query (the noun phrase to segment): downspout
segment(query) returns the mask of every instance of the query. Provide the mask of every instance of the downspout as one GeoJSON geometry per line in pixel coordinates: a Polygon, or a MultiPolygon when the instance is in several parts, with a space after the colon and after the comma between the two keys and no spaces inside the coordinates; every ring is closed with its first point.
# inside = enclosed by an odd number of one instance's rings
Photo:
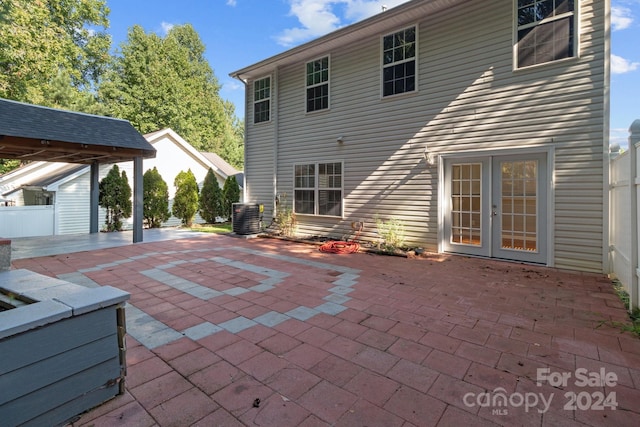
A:
{"type": "Polygon", "coordinates": [[[611,29],[610,20],[611,9],[610,2],[604,2],[604,19],[605,23],[604,32],[604,85],[603,126],[603,224],[602,259],[603,273],[610,274],[612,271],[612,266],[610,262],[610,214],[610,158],[609,154],[610,150],[609,144],[610,120],[610,40],[611,29]]]}
{"type": "Polygon", "coordinates": [[[273,86],[274,88],[273,92],[272,105],[273,116],[272,117],[274,130],[273,149],[273,169],[272,186],[273,192],[271,200],[272,206],[272,219],[276,218],[278,204],[277,203],[278,197],[277,186],[278,154],[279,136],[278,113],[279,100],[278,67],[276,67],[273,73],[273,86]]]}

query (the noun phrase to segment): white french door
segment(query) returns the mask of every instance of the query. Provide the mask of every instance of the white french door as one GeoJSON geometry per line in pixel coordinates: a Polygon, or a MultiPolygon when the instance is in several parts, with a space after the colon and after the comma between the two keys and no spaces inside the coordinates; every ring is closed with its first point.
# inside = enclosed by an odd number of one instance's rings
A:
{"type": "Polygon", "coordinates": [[[444,160],[444,203],[443,251],[537,263],[547,263],[547,153],[537,154],[451,158],[444,160]]]}

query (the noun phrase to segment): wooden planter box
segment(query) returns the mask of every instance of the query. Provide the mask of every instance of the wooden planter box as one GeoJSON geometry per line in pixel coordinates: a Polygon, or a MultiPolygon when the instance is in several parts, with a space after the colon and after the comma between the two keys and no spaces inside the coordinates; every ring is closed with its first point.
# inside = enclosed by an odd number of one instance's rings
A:
{"type": "Polygon", "coordinates": [[[0,423],[7,425],[51,426],[63,424],[80,414],[123,392],[126,367],[124,335],[125,331],[124,304],[130,294],[111,287],[88,288],[24,270],[0,271],[0,292],[31,302],[0,313],[0,423]]]}

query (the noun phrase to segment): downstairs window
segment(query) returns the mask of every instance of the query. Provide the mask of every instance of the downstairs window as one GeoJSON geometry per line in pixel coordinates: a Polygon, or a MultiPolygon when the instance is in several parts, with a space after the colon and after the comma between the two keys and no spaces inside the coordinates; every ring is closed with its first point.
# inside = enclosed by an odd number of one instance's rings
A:
{"type": "Polygon", "coordinates": [[[342,197],[343,165],[339,162],[334,163],[321,163],[301,164],[295,165],[294,180],[294,212],[300,214],[342,217],[342,197]]]}

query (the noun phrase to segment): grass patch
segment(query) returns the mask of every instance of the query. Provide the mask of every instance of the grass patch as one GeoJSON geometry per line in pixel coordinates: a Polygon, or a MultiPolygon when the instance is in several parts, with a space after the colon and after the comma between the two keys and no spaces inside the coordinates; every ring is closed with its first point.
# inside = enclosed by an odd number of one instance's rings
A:
{"type": "MultiPolygon", "coordinates": [[[[640,337],[640,308],[634,308],[629,314],[631,325],[626,324],[622,324],[618,322],[613,322],[615,326],[620,328],[624,331],[630,332],[640,337]]],[[[624,304],[626,309],[629,310],[630,302],[630,298],[624,287],[620,281],[614,278],[613,282],[614,291],[624,304]]]]}
{"type": "Polygon", "coordinates": [[[232,225],[230,221],[226,223],[210,224],[193,224],[190,228],[191,231],[199,232],[214,233],[232,233],[232,225]]]}

